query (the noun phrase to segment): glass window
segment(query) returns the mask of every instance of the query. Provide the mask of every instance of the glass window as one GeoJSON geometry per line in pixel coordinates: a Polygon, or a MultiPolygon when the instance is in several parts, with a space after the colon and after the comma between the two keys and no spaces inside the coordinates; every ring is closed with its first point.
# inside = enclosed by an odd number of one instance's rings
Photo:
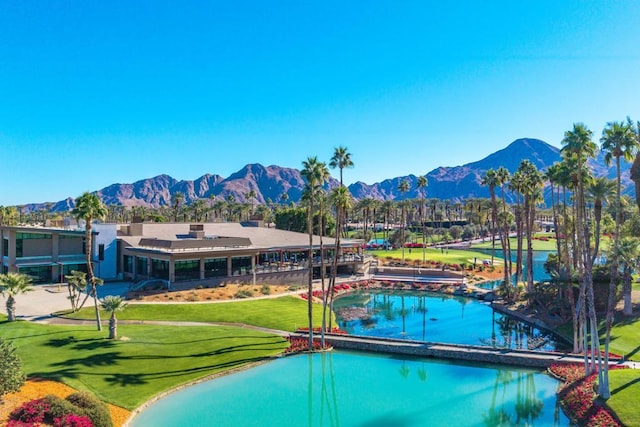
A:
{"type": "Polygon", "coordinates": [[[175,281],[193,280],[200,279],[200,264],[199,260],[182,260],[180,261],[175,261],[174,266],[175,277],[175,281]]]}
{"type": "Polygon", "coordinates": [[[16,242],[16,257],[18,258],[23,257],[23,240],[21,239],[17,239],[16,242]]]}
{"type": "Polygon", "coordinates": [[[151,262],[152,271],[151,273],[152,277],[160,279],[169,280],[169,261],[164,260],[152,259],[151,262]]]}
{"type": "Polygon", "coordinates": [[[148,274],[148,258],[144,257],[136,257],[136,274],[139,276],[147,276],[148,274]]]}
{"type": "Polygon", "coordinates": [[[205,259],[205,278],[218,277],[222,277],[227,276],[227,258],[214,258],[212,259],[205,259]]]}
{"type": "Polygon", "coordinates": [[[9,242],[9,240],[7,239],[3,239],[3,254],[4,256],[8,256],[9,242]]]}
{"type": "Polygon", "coordinates": [[[133,270],[134,262],[134,256],[124,255],[124,272],[127,273],[133,273],[134,269],[133,270]]]}
{"type": "Polygon", "coordinates": [[[232,257],[232,275],[245,275],[251,273],[251,256],[246,256],[244,257],[232,257]]]}
{"type": "Polygon", "coordinates": [[[20,268],[20,273],[22,273],[31,276],[33,283],[37,284],[42,283],[51,283],[51,266],[34,266],[32,267],[24,267],[20,268]]]}
{"type": "Polygon", "coordinates": [[[105,248],[104,244],[99,244],[98,247],[98,257],[99,261],[103,261],[104,259],[104,254],[105,248]]]}

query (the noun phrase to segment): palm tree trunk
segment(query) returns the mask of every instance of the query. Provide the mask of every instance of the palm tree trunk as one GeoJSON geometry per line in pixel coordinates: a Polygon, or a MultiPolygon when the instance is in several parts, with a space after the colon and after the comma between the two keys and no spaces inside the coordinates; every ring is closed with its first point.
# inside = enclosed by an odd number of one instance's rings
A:
{"type": "Polygon", "coordinates": [[[313,223],[312,219],[313,215],[313,195],[312,195],[309,202],[308,221],[309,244],[308,265],[308,321],[309,325],[308,338],[308,350],[313,352],[313,307],[312,303],[313,291],[313,223]]]}

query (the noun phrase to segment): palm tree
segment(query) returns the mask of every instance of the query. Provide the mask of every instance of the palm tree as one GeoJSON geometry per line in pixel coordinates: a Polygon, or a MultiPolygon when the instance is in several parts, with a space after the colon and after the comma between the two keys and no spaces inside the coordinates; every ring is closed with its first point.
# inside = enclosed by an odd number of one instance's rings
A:
{"type": "Polygon", "coordinates": [[[401,234],[402,256],[402,262],[404,265],[405,259],[404,247],[405,241],[405,225],[406,227],[405,218],[406,209],[404,197],[405,193],[409,190],[409,184],[407,180],[402,180],[399,184],[397,189],[402,195],[401,206],[402,204],[402,215],[401,234]]]}
{"type": "Polygon", "coordinates": [[[182,192],[178,191],[172,195],[171,200],[173,210],[174,222],[177,222],[177,219],[179,211],[181,206],[185,201],[185,196],[182,192]]]}
{"type": "MultiPolygon", "coordinates": [[[[330,203],[335,208],[336,214],[335,245],[334,258],[333,257],[331,276],[329,288],[329,296],[330,300],[329,309],[329,313],[333,313],[333,305],[336,279],[337,275],[337,265],[340,248],[341,225],[345,216],[347,210],[351,208],[353,201],[353,199],[348,189],[343,185],[333,189],[330,195],[330,203]]],[[[332,319],[329,315],[329,330],[332,331],[332,319]]]]}
{"type": "MultiPolygon", "coordinates": [[[[562,142],[563,146],[561,152],[566,159],[573,163],[572,171],[576,174],[573,179],[574,189],[575,228],[577,237],[575,258],[579,259],[578,270],[581,281],[578,302],[580,321],[583,328],[583,349],[585,356],[585,369],[588,375],[596,369],[595,356],[600,361],[599,344],[593,290],[592,266],[595,259],[591,250],[589,225],[586,218],[585,205],[585,174],[589,173],[587,166],[587,160],[596,156],[597,146],[592,140],[592,133],[584,124],[576,123],[571,131],[567,131],[562,142]],[[586,320],[587,314],[586,306],[588,310],[588,314],[591,325],[591,366],[589,362],[587,352],[587,341],[588,337],[586,320]]],[[[598,378],[600,384],[603,378],[598,378]]]]}
{"type": "MultiPolygon", "coordinates": [[[[613,322],[613,316],[615,308],[617,278],[618,268],[618,252],[620,225],[622,221],[620,196],[621,198],[621,181],[620,158],[622,157],[629,161],[633,160],[634,154],[638,148],[638,143],[633,127],[626,123],[620,122],[609,122],[605,128],[601,139],[602,149],[605,153],[605,162],[608,166],[615,157],[616,164],[616,176],[617,180],[616,195],[616,211],[613,256],[611,262],[611,274],[606,319],[605,349],[608,349],[610,340],[610,334],[613,322]]],[[[605,352],[604,371],[604,381],[600,384],[599,393],[602,398],[607,399],[610,397],[610,393],[608,377],[608,354],[605,352]]]]}
{"type": "MultiPolygon", "coordinates": [[[[491,231],[492,241],[491,264],[494,265],[495,249],[495,233],[497,217],[497,203],[496,198],[495,189],[498,184],[498,179],[497,172],[491,168],[485,174],[482,178],[481,184],[487,186],[489,190],[490,194],[492,210],[492,224],[491,231]]],[[[503,254],[505,253],[503,247],[503,254]]]]}
{"type": "Polygon", "coordinates": [[[424,264],[426,261],[426,226],[424,216],[426,189],[428,185],[428,180],[426,176],[420,176],[417,180],[417,186],[420,193],[421,198],[420,203],[420,221],[422,228],[422,263],[424,264]]]}
{"type": "Polygon", "coordinates": [[[32,281],[31,277],[25,274],[19,273],[7,273],[0,275],[0,295],[6,298],[6,306],[8,321],[12,322],[16,320],[15,307],[15,296],[24,293],[34,290],[30,286],[32,281]]]}
{"type": "Polygon", "coordinates": [[[313,225],[314,203],[316,192],[324,183],[329,174],[325,163],[321,162],[319,162],[316,156],[307,158],[303,163],[303,168],[301,172],[302,177],[307,181],[306,190],[309,194],[307,220],[307,226],[309,237],[308,268],[308,311],[309,333],[309,351],[313,351],[313,320],[312,316],[313,304],[312,300],[313,296],[313,225]]]}
{"type": "Polygon", "coordinates": [[[338,168],[340,173],[340,185],[343,186],[343,169],[355,167],[350,154],[347,147],[339,146],[334,149],[334,153],[329,163],[329,167],[333,169],[338,168]]]}
{"type": "Polygon", "coordinates": [[[620,240],[618,248],[618,259],[623,272],[622,283],[623,305],[623,313],[625,316],[629,316],[633,315],[631,298],[632,286],[632,273],[640,268],[640,239],[633,237],[625,237],[620,240]]]}
{"type": "Polygon", "coordinates": [[[102,309],[110,313],[111,314],[109,322],[109,339],[117,339],[117,319],[115,313],[123,310],[128,306],[120,296],[107,295],[100,302],[102,309]]]}
{"type": "Polygon", "coordinates": [[[68,299],[70,300],[72,311],[75,312],[82,308],[84,304],[89,296],[89,293],[87,293],[81,305],[79,302],[81,293],[85,291],[88,284],[87,280],[86,273],[80,271],[72,270],[70,275],[65,275],[65,279],[67,280],[68,292],[69,294],[68,299]]]}
{"type": "Polygon", "coordinates": [[[93,249],[92,238],[92,221],[104,218],[107,213],[107,209],[96,194],[85,192],[75,200],[75,207],[71,213],[78,219],[83,219],[85,222],[85,239],[87,272],[91,295],[94,300],[94,305],[96,317],[97,329],[101,330],[100,314],[98,308],[97,290],[96,285],[102,284],[102,280],[95,277],[92,262],[92,253],[93,249]]]}

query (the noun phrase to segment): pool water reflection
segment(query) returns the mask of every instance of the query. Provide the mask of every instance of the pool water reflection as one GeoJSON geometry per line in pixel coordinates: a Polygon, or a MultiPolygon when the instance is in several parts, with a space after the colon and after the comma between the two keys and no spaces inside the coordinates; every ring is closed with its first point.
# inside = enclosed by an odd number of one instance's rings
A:
{"type": "Polygon", "coordinates": [[[184,389],[156,402],[134,419],[132,426],[234,426],[362,426],[503,426],[516,425],[569,426],[569,421],[559,408],[556,398],[557,381],[541,372],[533,370],[453,363],[431,359],[410,359],[368,354],[335,351],[282,358],[254,368],[184,389]]]}
{"type": "Polygon", "coordinates": [[[489,304],[470,298],[416,291],[367,290],[350,293],[337,299],[334,306],[339,326],[349,334],[418,340],[424,341],[523,349],[559,350],[566,349],[566,345],[556,340],[553,336],[507,316],[495,312],[489,304]]]}

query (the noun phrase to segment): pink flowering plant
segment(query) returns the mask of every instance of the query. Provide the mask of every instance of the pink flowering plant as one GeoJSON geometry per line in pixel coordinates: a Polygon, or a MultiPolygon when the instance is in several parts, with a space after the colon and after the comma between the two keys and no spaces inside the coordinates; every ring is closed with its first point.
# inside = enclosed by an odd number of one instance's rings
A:
{"type": "MultiPolygon", "coordinates": [[[[621,425],[606,407],[602,406],[597,399],[594,386],[597,378],[597,372],[586,377],[584,366],[580,364],[553,364],[549,369],[549,373],[565,382],[559,388],[558,395],[566,414],[575,422],[580,426],[595,427],[616,427],[621,425]]],[[[615,369],[619,367],[612,367],[609,369],[615,369]]]]}

